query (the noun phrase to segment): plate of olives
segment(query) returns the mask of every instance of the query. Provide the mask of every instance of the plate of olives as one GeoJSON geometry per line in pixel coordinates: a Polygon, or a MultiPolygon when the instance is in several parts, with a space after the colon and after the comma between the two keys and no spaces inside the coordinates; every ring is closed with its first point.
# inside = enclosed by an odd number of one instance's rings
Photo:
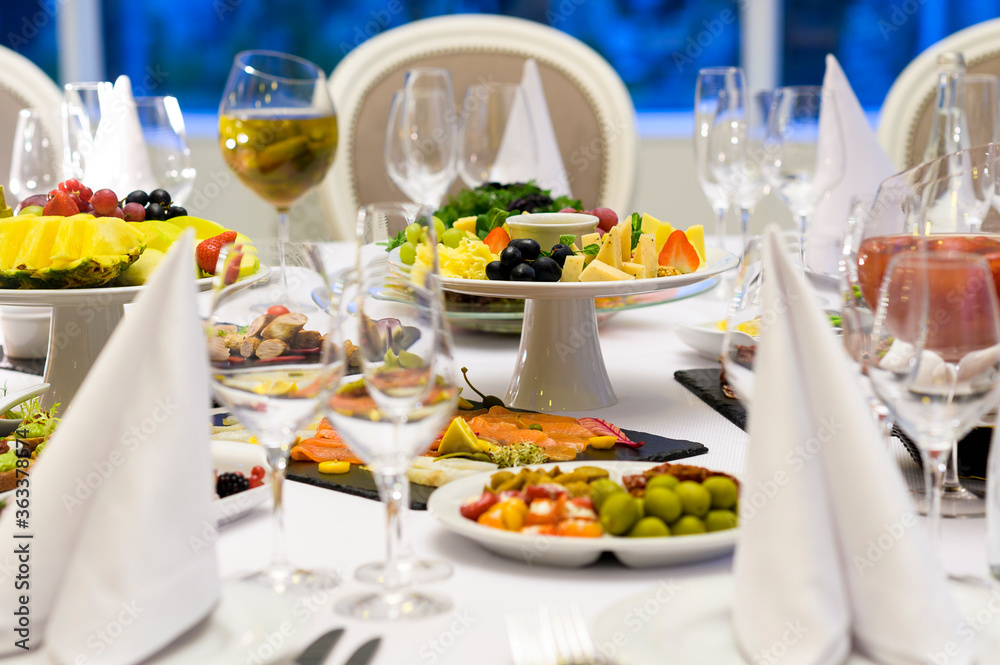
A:
{"type": "Polygon", "coordinates": [[[738,481],[731,476],[699,467],[631,461],[585,461],[512,468],[480,474],[449,483],[433,492],[427,507],[445,529],[470,539],[491,552],[531,565],[579,568],[593,563],[607,551],[628,567],[643,568],[684,564],[731,554],[738,538],[738,481]]]}

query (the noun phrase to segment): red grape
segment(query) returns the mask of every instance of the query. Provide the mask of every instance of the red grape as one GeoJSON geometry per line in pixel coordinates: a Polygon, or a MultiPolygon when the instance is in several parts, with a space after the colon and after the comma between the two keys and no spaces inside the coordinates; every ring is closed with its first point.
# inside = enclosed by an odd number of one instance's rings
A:
{"type": "MultiPolygon", "coordinates": [[[[94,210],[93,205],[88,201],[84,200],[80,200],[78,204],[80,214],[81,213],[88,213],[93,214],[94,210]]],[[[76,197],[73,198],[76,199],[76,197]]]]}
{"type": "Polygon", "coordinates": [[[40,206],[44,207],[48,201],[48,197],[43,194],[33,195],[21,201],[19,208],[22,209],[31,206],[40,206]]]}
{"type": "Polygon", "coordinates": [[[604,207],[599,207],[593,209],[590,213],[599,218],[598,226],[606,231],[610,231],[619,221],[617,214],[611,209],[604,207]]]}
{"type": "Polygon", "coordinates": [[[93,194],[93,190],[88,187],[81,187],[78,193],[80,198],[84,201],[91,201],[93,194]]]}
{"type": "Polygon", "coordinates": [[[578,211],[574,208],[570,207],[565,207],[558,212],[563,213],[575,213],[578,211]]]}
{"type": "Polygon", "coordinates": [[[277,317],[289,313],[288,308],[281,305],[276,305],[270,307],[266,312],[268,316],[272,316],[277,317]]]}
{"type": "Polygon", "coordinates": [[[119,218],[120,219],[124,219],[124,214],[123,210],[119,207],[114,208],[116,209],[109,215],[105,215],[119,218]]]}
{"type": "Polygon", "coordinates": [[[82,186],[79,180],[75,178],[70,178],[72,179],[68,179],[63,183],[66,187],[64,191],[73,192],[80,190],[82,186]]]}
{"type": "Polygon", "coordinates": [[[113,213],[118,207],[118,198],[112,190],[104,188],[94,192],[91,202],[96,212],[102,216],[117,216],[113,213]]]}
{"type": "Polygon", "coordinates": [[[145,210],[142,205],[132,202],[134,203],[126,203],[123,209],[124,217],[126,221],[137,222],[145,220],[145,210]]]}

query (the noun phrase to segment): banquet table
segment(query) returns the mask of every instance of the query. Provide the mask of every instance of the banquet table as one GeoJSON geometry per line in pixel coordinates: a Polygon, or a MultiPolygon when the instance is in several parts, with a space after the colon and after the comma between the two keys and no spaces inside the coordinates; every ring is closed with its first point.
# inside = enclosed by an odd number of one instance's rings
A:
{"type": "MultiPolygon", "coordinates": [[[[380,665],[511,663],[504,621],[507,614],[529,612],[541,604],[578,604],[592,627],[603,610],[626,598],[661,585],[680,585],[701,575],[730,571],[732,557],[673,567],[631,570],[607,555],[594,565],[576,570],[544,567],[502,558],[441,527],[429,512],[411,512],[411,531],[417,554],[452,561],[456,571],[451,579],[425,587],[452,598],[454,610],[434,618],[393,623],[350,620],[333,613],[332,606],[338,599],[369,588],[350,578],[355,567],[383,556],[385,509],[377,502],[291,481],[286,490],[286,518],[290,551],[296,564],[337,569],[347,581],[338,589],[303,599],[304,612],[295,612],[295,620],[305,622],[305,643],[333,627],[344,626],[347,633],[326,663],[343,663],[354,648],[377,634],[383,642],[373,662],[380,665]]],[[[716,293],[721,286],[695,298],[617,314],[599,330],[608,371],[619,398],[618,403],[595,414],[622,427],[704,443],[709,453],[689,460],[693,463],[738,475],[745,469],[747,435],[673,380],[675,370],[718,366],[685,346],[675,335],[675,326],[721,319],[726,306],[716,293]]],[[[473,381],[484,393],[504,395],[518,344],[517,337],[455,330],[455,352],[458,365],[468,367],[473,381]]],[[[221,529],[217,542],[220,571],[227,578],[263,566],[269,557],[271,533],[267,505],[221,529]]],[[[944,520],[944,561],[949,574],[987,577],[983,519],[944,520]]],[[[919,481],[919,471],[897,440],[892,451],[910,481],[919,481]]],[[[9,372],[0,372],[10,389],[36,382],[38,378],[9,372]]],[[[33,653],[8,662],[46,662],[33,653]]],[[[619,616],[626,639],[635,625],[619,616]]]]}

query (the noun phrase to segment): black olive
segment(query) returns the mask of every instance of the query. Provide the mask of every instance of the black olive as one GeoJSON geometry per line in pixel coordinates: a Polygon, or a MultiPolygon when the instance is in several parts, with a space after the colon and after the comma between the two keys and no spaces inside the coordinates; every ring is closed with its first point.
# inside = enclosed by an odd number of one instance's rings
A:
{"type": "Polygon", "coordinates": [[[504,270],[500,261],[493,261],[488,263],[485,269],[486,275],[489,280],[506,280],[509,278],[510,270],[504,270]]]}
{"type": "Polygon", "coordinates": [[[523,260],[528,261],[532,261],[538,258],[540,254],[540,246],[538,242],[533,239],[527,238],[511,240],[508,246],[516,247],[520,252],[523,260]]]}
{"type": "Polygon", "coordinates": [[[513,281],[535,281],[535,270],[527,263],[522,263],[517,266],[511,271],[510,278],[513,281]]]}
{"type": "Polygon", "coordinates": [[[562,270],[556,261],[549,257],[542,256],[534,261],[533,266],[536,281],[543,282],[556,282],[560,280],[562,270]]]}
{"type": "Polygon", "coordinates": [[[509,245],[500,252],[500,261],[501,267],[511,272],[517,265],[522,263],[524,259],[519,249],[515,246],[509,245]]]}

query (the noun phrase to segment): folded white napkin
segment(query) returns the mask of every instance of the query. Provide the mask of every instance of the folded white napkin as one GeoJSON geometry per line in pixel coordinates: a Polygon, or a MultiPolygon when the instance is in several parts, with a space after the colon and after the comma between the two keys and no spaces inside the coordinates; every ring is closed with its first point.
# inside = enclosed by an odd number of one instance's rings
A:
{"type": "Polygon", "coordinates": [[[490,179],[496,182],[518,182],[533,179],[543,189],[550,189],[553,196],[571,196],[571,191],[552,123],[537,64],[534,59],[528,59],[524,65],[519,94],[512,108],[496,160],[491,170],[490,179]],[[525,158],[523,143],[525,137],[532,134],[533,129],[537,151],[534,164],[525,158]]]}
{"type": "Polygon", "coordinates": [[[101,120],[88,155],[85,159],[83,181],[94,188],[110,188],[122,197],[138,188],[148,192],[157,187],[157,180],[151,166],[135,102],[129,77],[122,75],[116,81],[110,93],[101,102],[101,120]]]}
{"type": "Polygon", "coordinates": [[[852,649],[886,665],[923,665],[939,654],[953,665],[970,663],[967,641],[958,632],[960,617],[947,588],[946,580],[917,517],[901,476],[887,454],[856,385],[842,344],[834,335],[802,275],[781,251],[774,227],[766,233],[765,284],[763,298],[765,328],[757,347],[755,363],[756,384],[749,415],[749,456],[741,503],[741,540],[734,559],[735,591],[734,623],[737,638],[747,662],[786,662],[798,665],[840,665],[852,649]]]}
{"type": "MultiPolygon", "coordinates": [[[[850,201],[853,196],[873,194],[881,182],[897,172],[891,160],[881,146],[847,78],[835,57],[827,54],[823,90],[833,92],[839,123],[833,123],[833,116],[821,110],[819,137],[819,164],[823,164],[832,151],[843,151],[843,176],[833,188],[829,196],[819,203],[810,222],[810,228],[828,235],[842,238],[846,232],[850,201]]],[[[807,245],[808,265],[834,269],[835,265],[821,266],[817,262],[824,259],[812,255],[807,245]]]]}
{"type": "MultiPolygon", "coordinates": [[[[58,429],[30,475],[30,502],[26,528],[18,524],[15,509],[6,509],[0,519],[0,538],[5,555],[20,544],[30,549],[29,589],[30,636],[26,645],[37,650],[40,641],[59,664],[124,665],[139,662],[160,650],[211,612],[220,597],[214,545],[212,466],[209,444],[209,393],[206,350],[193,279],[193,233],[178,240],[101,353],[58,429]]],[[[21,652],[16,643],[25,636],[11,633],[12,620],[22,604],[9,579],[0,595],[0,654],[21,652]]]]}

